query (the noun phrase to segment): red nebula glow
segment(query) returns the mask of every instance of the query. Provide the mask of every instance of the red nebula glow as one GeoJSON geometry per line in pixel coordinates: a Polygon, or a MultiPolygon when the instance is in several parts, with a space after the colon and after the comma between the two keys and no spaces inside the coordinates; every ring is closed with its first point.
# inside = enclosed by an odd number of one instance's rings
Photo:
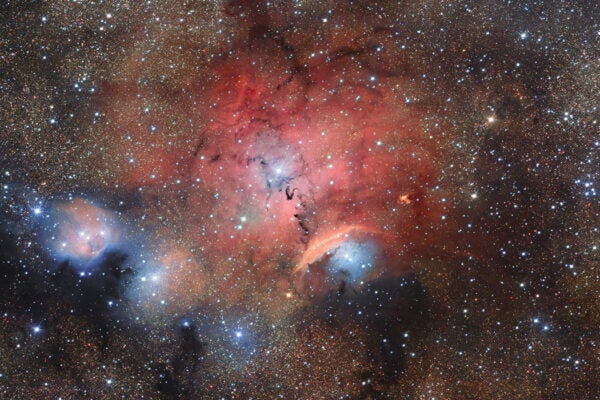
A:
{"type": "MultiPolygon", "coordinates": [[[[433,190],[440,176],[435,167],[439,144],[425,128],[420,108],[406,102],[402,89],[411,85],[399,76],[378,73],[363,62],[358,54],[340,52],[327,61],[304,63],[294,60],[273,42],[267,40],[231,55],[216,58],[197,70],[191,70],[192,61],[180,54],[178,87],[137,85],[133,96],[130,82],[152,81],[152,70],[144,69],[140,60],[132,56],[124,69],[124,81],[106,85],[104,106],[113,134],[109,154],[128,154],[120,159],[112,183],[134,189],[140,186],[164,188],[152,192],[178,219],[172,222],[190,248],[202,248],[202,264],[210,267],[213,283],[199,286],[232,294],[246,290],[240,282],[280,282],[286,265],[297,271],[314,261],[346,229],[368,232],[385,232],[384,250],[394,258],[428,247],[434,238],[424,229],[439,223],[442,210],[440,203],[441,190],[433,190]],[[165,106],[153,111],[145,109],[146,99],[157,99],[165,106]],[[252,279],[246,279],[248,268],[251,264],[252,279]]],[[[398,262],[387,265],[399,274],[407,270],[407,263],[398,262]]],[[[166,246],[179,247],[180,240],[160,235],[166,246]]],[[[191,275],[189,271],[181,271],[182,280],[191,275]]]]}

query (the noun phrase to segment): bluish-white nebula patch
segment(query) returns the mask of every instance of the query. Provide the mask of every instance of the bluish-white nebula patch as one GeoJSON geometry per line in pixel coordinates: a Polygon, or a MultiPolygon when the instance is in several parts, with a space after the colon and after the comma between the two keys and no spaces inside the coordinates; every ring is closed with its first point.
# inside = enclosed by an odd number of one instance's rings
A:
{"type": "Polygon", "coordinates": [[[347,239],[341,243],[338,247],[329,251],[331,255],[328,261],[327,269],[334,277],[339,276],[348,281],[356,281],[361,279],[364,275],[372,270],[376,262],[379,253],[377,245],[372,240],[368,240],[358,241],[360,240],[347,239]]]}

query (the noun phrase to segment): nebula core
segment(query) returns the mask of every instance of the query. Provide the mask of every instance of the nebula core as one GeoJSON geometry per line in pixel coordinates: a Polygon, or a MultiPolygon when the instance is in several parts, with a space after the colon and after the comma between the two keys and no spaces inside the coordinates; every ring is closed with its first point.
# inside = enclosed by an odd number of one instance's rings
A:
{"type": "Polygon", "coordinates": [[[237,1],[202,2],[43,2],[1,5],[0,79],[1,269],[0,398],[299,399],[553,399],[597,397],[599,311],[597,178],[598,174],[599,5],[590,1],[520,4],[505,2],[237,1]]]}
{"type": "MultiPolygon", "coordinates": [[[[248,33],[229,53],[202,60],[204,54],[190,51],[191,42],[174,49],[174,85],[154,84],[162,70],[146,69],[146,57],[131,56],[124,61],[123,74],[99,89],[101,112],[110,121],[102,133],[110,139],[99,163],[114,172],[107,180],[107,185],[153,192],[167,210],[181,218],[173,228],[155,234],[167,253],[180,250],[182,239],[196,255],[192,264],[169,271],[169,281],[189,280],[190,275],[209,275],[208,283],[182,293],[173,285],[178,304],[187,307],[203,298],[212,299],[217,292],[235,303],[256,285],[267,291],[301,287],[289,273],[304,261],[321,236],[351,225],[365,225],[362,229],[384,233],[388,239],[378,244],[387,255],[386,272],[397,275],[408,272],[411,258],[425,242],[418,231],[422,226],[439,224],[442,212],[439,200],[441,193],[432,190],[437,180],[435,164],[441,143],[435,140],[424,122],[424,107],[407,104],[405,92],[411,85],[394,64],[388,65],[363,48],[342,48],[320,57],[301,59],[291,38],[256,21],[247,21],[248,33]],[[159,95],[160,111],[154,112],[151,102],[159,95]],[[202,68],[190,68],[202,61],[202,68]],[[398,200],[409,195],[412,201],[398,200]]],[[[165,211],[152,205],[146,209],[154,227],[165,211]]],[[[169,32],[161,32],[159,40],[173,47],[169,32]]]]}

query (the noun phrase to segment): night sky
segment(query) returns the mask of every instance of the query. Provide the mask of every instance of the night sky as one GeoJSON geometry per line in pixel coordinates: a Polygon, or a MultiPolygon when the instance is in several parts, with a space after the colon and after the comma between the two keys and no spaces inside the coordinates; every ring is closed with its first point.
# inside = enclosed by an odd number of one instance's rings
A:
{"type": "Polygon", "coordinates": [[[418,1],[327,0],[191,1],[6,1],[0,7],[0,399],[600,399],[600,4],[596,1],[418,1]]]}

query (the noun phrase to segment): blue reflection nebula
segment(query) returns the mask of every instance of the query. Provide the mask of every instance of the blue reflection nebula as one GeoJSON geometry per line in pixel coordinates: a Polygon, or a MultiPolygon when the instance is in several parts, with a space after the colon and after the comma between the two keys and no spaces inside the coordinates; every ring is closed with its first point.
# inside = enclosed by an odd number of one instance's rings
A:
{"type": "Polygon", "coordinates": [[[361,279],[365,273],[372,269],[378,254],[378,249],[375,243],[371,240],[364,241],[346,240],[336,248],[330,251],[331,256],[328,262],[327,269],[334,276],[340,274],[344,275],[345,279],[351,281],[361,279]]]}

